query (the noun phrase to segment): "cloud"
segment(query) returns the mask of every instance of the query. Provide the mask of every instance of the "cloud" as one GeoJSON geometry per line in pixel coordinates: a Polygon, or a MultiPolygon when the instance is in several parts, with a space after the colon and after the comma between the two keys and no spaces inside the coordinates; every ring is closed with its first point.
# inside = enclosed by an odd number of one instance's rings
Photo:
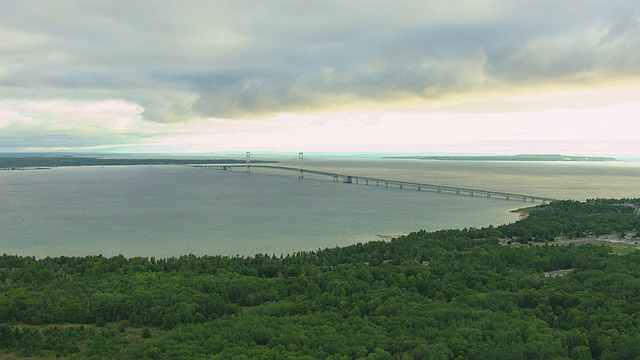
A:
{"type": "Polygon", "coordinates": [[[581,32],[558,32],[555,36],[535,37],[518,44],[508,43],[486,46],[485,51],[488,58],[484,69],[491,77],[511,84],[534,83],[555,83],[570,82],[577,83],[629,76],[637,77],[640,73],[640,17],[625,15],[612,20],[601,26],[586,28],[581,32]]]}
{"type": "Polygon", "coordinates": [[[509,141],[551,146],[549,140],[577,142],[577,137],[604,144],[608,141],[627,144],[631,140],[592,122],[614,121],[631,134],[639,112],[637,96],[640,80],[640,4],[635,0],[585,0],[580,2],[491,0],[415,1],[275,1],[241,0],[228,2],[196,0],[186,2],[70,0],[29,0],[3,3],[0,23],[0,149],[109,149],[157,151],[226,150],[241,147],[280,149],[291,147],[314,150],[416,149],[427,145],[452,150],[509,141]],[[571,132],[576,116],[589,119],[579,136],[571,132]],[[551,115],[567,124],[559,128],[545,119],[551,115]]]}
{"type": "Polygon", "coordinates": [[[191,1],[159,4],[152,1],[59,1],[29,0],[4,4],[0,32],[0,94],[6,99],[102,101],[116,99],[141,106],[144,119],[160,122],[177,122],[197,119],[262,117],[284,112],[319,112],[328,110],[379,107],[410,102],[436,101],[450,96],[469,95],[498,88],[516,92],[532,84],[596,81],[640,75],[639,16],[640,6],[635,0],[585,1],[578,4],[553,1],[433,1],[309,2],[287,1],[266,2],[251,0],[228,2],[191,1]]]}
{"type": "Polygon", "coordinates": [[[65,100],[44,101],[10,102],[0,100],[0,148],[13,151],[36,150],[77,150],[127,146],[134,143],[151,131],[156,135],[160,132],[150,130],[147,124],[143,124],[140,115],[143,109],[136,105],[117,100],[113,100],[97,102],[81,102],[65,100]]]}

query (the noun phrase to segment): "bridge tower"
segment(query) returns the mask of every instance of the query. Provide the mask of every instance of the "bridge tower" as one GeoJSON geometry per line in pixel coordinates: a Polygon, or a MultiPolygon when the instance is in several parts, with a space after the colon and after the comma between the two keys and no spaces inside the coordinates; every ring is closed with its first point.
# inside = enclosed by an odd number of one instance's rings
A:
{"type": "Polygon", "coordinates": [[[251,171],[251,156],[249,151],[247,151],[246,154],[246,162],[245,160],[246,166],[246,173],[250,173],[251,171]]]}
{"type": "Polygon", "coordinates": [[[304,157],[303,152],[299,152],[299,174],[298,178],[301,179],[305,178],[304,177],[304,157]]]}

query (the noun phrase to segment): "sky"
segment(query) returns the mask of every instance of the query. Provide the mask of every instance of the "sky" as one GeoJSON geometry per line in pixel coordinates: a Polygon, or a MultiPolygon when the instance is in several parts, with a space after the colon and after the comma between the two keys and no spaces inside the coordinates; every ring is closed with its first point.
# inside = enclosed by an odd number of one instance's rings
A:
{"type": "Polygon", "coordinates": [[[341,0],[304,1],[280,0],[188,1],[92,0],[0,0],[0,152],[54,151],[116,153],[253,151],[310,152],[474,153],[491,154],[554,153],[573,155],[640,157],[640,2],[636,0],[410,0],[385,1],[341,0]]]}

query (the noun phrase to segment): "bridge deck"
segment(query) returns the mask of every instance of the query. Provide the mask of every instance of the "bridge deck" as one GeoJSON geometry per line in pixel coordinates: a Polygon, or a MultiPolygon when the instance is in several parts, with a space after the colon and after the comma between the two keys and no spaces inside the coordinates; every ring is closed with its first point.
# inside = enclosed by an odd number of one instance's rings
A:
{"type": "MultiPolygon", "coordinates": [[[[427,190],[435,191],[439,193],[448,193],[460,195],[479,196],[483,196],[489,198],[502,198],[508,200],[514,200],[546,203],[556,200],[550,198],[496,191],[450,186],[385,179],[354,175],[350,175],[328,172],[304,169],[302,173],[331,177],[335,183],[341,180],[345,183],[373,185],[379,186],[383,184],[385,187],[394,186],[403,189],[408,188],[417,189],[418,191],[427,190]]],[[[246,165],[240,164],[227,164],[223,165],[193,165],[194,167],[205,168],[220,170],[231,170],[232,167],[246,167],[246,165]]],[[[252,164],[251,167],[266,168],[280,170],[300,172],[299,168],[283,166],[259,164],[252,164]]]]}

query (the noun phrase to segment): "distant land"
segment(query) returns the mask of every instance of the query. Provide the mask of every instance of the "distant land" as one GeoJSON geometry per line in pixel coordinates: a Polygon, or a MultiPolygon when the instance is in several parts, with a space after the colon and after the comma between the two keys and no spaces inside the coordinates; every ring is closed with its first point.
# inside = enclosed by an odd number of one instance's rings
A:
{"type": "MultiPolygon", "coordinates": [[[[159,158],[147,159],[117,158],[88,157],[80,156],[5,156],[0,156],[0,169],[25,169],[44,168],[68,166],[103,166],[126,165],[172,165],[195,164],[244,164],[246,160],[214,159],[163,159],[159,158]]],[[[275,163],[271,161],[252,161],[252,163],[275,163]]]]}
{"type": "Polygon", "coordinates": [[[439,156],[409,156],[387,157],[385,158],[394,159],[408,159],[431,160],[464,161],[538,161],[561,162],[593,162],[616,161],[618,159],[611,157],[577,156],[573,156],[556,154],[521,154],[519,155],[481,155],[477,156],[473,155],[469,156],[445,155],[439,156]]]}

